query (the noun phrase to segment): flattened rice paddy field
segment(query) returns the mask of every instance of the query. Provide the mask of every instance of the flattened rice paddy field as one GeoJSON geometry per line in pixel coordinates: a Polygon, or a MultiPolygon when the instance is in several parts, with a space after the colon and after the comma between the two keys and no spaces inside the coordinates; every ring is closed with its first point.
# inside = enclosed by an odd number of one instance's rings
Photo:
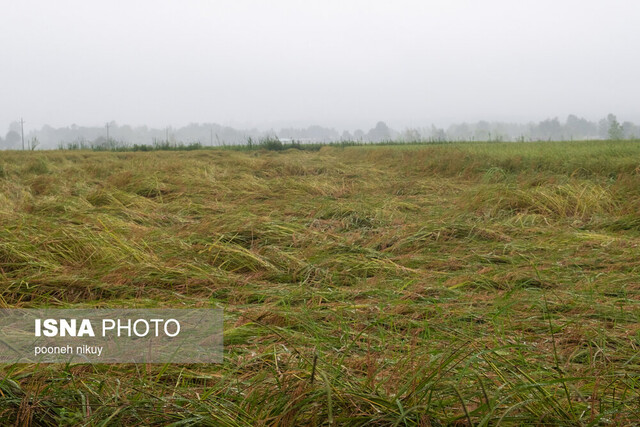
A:
{"type": "Polygon", "coordinates": [[[110,152],[70,151],[0,153],[0,307],[77,308],[217,307],[225,310],[224,364],[213,365],[5,365],[0,368],[0,423],[22,425],[113,425],[144,424],[207,425],[535,425],[632,424],[640,419],[640,142],[585,142],[463,144],[384,147],[324,147],[320,151],[202,150],[187,152],[110,152]]]}

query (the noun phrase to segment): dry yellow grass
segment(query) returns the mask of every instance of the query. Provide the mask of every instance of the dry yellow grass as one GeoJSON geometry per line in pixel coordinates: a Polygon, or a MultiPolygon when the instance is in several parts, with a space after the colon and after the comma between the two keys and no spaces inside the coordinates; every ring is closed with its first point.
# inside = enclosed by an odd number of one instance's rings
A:
{"type": "Polygon", "coordinates": [[[326,147],[317,152],[204,150],[183,152],[107,153],[68,151],[0,154],[0,304],[4,307],[223,307],[225,311],[225,361],[223,365],[142,367],[129,365],[4,366],[0,383],[0,419],[3,424],[57,425],[62,424],[290,425],[311,424],[443,425],[448,424],[629,424],[640,419],[638,407],[640,267],[640,149],[635,142],[485,144],[391,147],[326,147]]]}

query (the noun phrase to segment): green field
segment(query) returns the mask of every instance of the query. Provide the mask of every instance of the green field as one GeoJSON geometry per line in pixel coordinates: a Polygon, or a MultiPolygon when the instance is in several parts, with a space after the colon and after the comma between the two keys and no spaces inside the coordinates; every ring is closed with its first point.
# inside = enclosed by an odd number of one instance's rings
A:
{"type": "Polygon", "coordinates": [[[216,307],[225,309],[225,363],[216,365],[5,365],[0,368],[0,425],[77,425],[167,424],[186,425],[570,425],[633,424],[640,419],[640,141],[462,144],[383,147],[324,147],[318,151],[212,150],[119,153],[82,151],[0,152],[0,307],[78,308],[216,307]]]}

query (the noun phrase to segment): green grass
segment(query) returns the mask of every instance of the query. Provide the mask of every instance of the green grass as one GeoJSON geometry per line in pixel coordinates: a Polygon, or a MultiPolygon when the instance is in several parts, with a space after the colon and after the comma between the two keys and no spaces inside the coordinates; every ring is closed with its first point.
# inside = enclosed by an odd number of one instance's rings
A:
{"type": "Polygon", "coordinates": [[[316,151],[216,150],[132,152],[0,152],[0,307],[221,307],[225,309],[225,362],[219,365],[4,365],[0,371],[0,423],[24,425],[109,425],[134,424],[215,425],[499,425],[574,425],[633,424],[640,417],[640,142],[507,143],[347,147],[324,147],[316,151]]]}

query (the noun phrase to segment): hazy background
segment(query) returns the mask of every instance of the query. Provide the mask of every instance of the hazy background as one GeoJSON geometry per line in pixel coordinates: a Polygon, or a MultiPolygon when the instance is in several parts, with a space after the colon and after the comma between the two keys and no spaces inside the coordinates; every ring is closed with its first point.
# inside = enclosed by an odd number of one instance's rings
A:
{"type": "Polygon", "coordinates": [[[320,125],[343,129],[372,128],[379,119],[396,129],[482,120],[525,122],[572,114],[595,121],[612,112],[621,120],[640,121],[640,86],[637,79],[640,66],[640,1],[541,1],[282,1],[160,1],[156,0],[100,1],[3,1],[0,18],[0,135],[4,135],[10,123],[24,116],[26,132],[46,124],[54,126],[84,125],[101,127],[107,121],[160,128],[206,122],[243,128],[320,125]]]}

